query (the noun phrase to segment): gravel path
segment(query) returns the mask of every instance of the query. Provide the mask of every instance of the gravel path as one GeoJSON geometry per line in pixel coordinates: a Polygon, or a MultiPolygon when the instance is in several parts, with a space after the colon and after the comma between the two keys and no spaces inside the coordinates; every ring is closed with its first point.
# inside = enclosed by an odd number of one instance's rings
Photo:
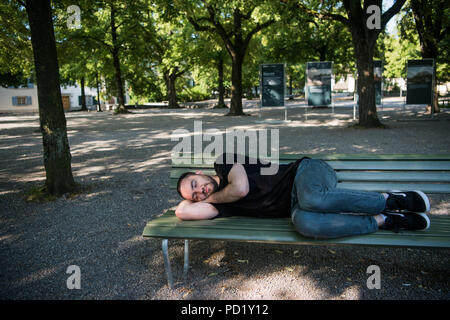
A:
{"type": "MultiPolygon", "coordinates": [[[[379,115],[389,129],[363,130],[348,128],[352,122],[352,109],[347,102],[336,103],[335,114],[329,109],[304,109],[298,101],[289,103],[287,124],[259,123],[256,102],[248,103],[245,111],[253,115],[249,117],[223,117],[226,111],[203,108],[178,110],[156,109],[137,110],[131,115],[114,116],[109,112],[75,112],[66,114],[72,158],[72,168],[76,181],[89,188],[85,193],[46,203],[25,202],[24,191],[44,181],[42,158],[41,134],[35,132],[38,127],[38,114],[0,114],[0,299],[450,299],[450,251],[438,249],[377,248],[365,247],[269,245],[213,241],[191,241],[191,267],[187,280],[182,280],[183,241],[169,241],[169,247],[176,284],[174,290],[168,290],[159,240],[143,239],[141,234],[146,222],[179,202],[178,194],[168,187],[171,148],[178,142],[170,140],[172,131],[181,127],[193,133],[193,120],[202,120],[203,130],[214,128],[222,130],[234,128],[279,128],[280,153],[450,153],[450,110],[445,109],[432,120],[422,114],[423,108],[408,107],[403,113],[401,103],[395,99],[388,99],[379,115]],[[69,276],[66,272],[69,265],[78,265],[81,271],[81,290],[69,290],[65,284],[69,276]],[[379,265],[381,272],[381,289],[369,290],[365,284],[369,275],[365,272],[370,265],[379,265]]],[[[432,194],[432,215],[447,215],[450,211],[450,196],[432,194]]],[[[263,111],[263,119],[284,119],[284,108],[268,108],[263,111]]]]}

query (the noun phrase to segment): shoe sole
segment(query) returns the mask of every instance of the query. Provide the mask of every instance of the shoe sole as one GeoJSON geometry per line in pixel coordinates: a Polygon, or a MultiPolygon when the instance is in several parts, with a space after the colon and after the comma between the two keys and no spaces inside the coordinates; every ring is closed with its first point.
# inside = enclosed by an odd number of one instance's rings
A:
{"type": "MultiPolygon", "coordinates": [[[[415,192],[421,196],[425,203],[426,208],[424,213],[429,213],[430,211],[430,202],[428,197],[421,191],[416,190],[413,192],[415,192]]],[[[420,213],[422,213],[421,211],[420,213]]]]}
{"type": "MultiPolygon", "coordinates": [[[[413,190],[413,192],[417,193],[423,200],[425,204],[425,211],[421,212],[414,212],[419,214],[421,213],[425,213],[425,214],[430,212],[431,208],[429,199],[426,195],[426,194],[421,191],[417,190],[413,190]]],[[[401,193],[406,191],[404,191],[396,190],[392,190],[388,192],[394,192],[401,193]]]]}
{"type": "Polygon", "coordinates": [[[415,213],[421,216],[425,219],[427,224],[425,228],[423,229],[420,230],[426,230],[430,227],[431,223],[431,222],[428,216],[424,213],[415,213]]]}
{"type": "MultiPolygon", "coordinates": [[[[417,190],[413,190],[413,192],[415,192],[420,195],[423,200],[424,200],[425,204],[426,207],[425,212],[413,212],[423,217],[426,221],[426,225],[427,224],[425,228],[420,230],[426,230],[430,227],[431,223],[430,219],[429,218],[426,213],[429,213],[431,208],[429,198],[421,191],[417,190]]],[[[397,190],[393,190],[389,192],[401,192],[403,191],[397,190]]]]}

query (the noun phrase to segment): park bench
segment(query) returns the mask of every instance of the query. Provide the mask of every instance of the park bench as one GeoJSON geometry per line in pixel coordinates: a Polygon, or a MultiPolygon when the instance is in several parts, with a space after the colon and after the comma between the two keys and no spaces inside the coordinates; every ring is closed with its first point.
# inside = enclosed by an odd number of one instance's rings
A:
{"type": "MultiPolygon", "coordinates": [[[[184,239],[184,275],[189,269],[189,240],[193,239],[202,240],[214,240],[252,242],[280,244],[319,245],[351,245],[405,247],[436,248],[450,248],[450,216],[431,216],[431,227],[423,231],[403,231],[396,233],[390,231],[380,230],[371,234],[334,239],[318,240],[303,237],[295,230],[289,218],[266,219],[237,216],[210,220],[188,221],[182,221],[175,216],[174,210],[167,210],[163,215],[148,222],[143,231],[143,237],[162,238],[162,249],[169,287],[173,288],[173,280],[168,251],[168,239],[184,239]]],[[[305,156],[323,159],[336,170],[338,178],[338,187],[370,191],[384,192],[391,190],[421,190],[427,193],[450,194],[450,155],[391,155],[333,154],[329,155],[319,154],[317,155],[280,155],[278,163],[288,163],[305,156]]],[[[172,158],[172,167],[170,175],[170,188],[176,189],[177,179],[183,172],[201,170],[206,174],[214,174],[213,163],[194,164],[194,160],[187,164],[175,164],[172,158]]]]}
{"type": "Polygon", "coordinates": [[[439,103],[440,103],[444,106],[448,107],[449,106],[450,98],[450,97],[446,96],[448,97],[443,97],[439,98],[439,103]]]}

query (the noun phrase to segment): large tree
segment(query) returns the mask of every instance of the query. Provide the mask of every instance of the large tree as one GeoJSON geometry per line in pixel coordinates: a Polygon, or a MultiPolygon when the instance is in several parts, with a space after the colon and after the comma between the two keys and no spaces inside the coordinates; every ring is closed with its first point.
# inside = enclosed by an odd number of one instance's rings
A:
{"type": "MultiPolygon", "coordinates": [[[[148,65],[142,72],[147,72],[151,69],[162,78],[165,86],[168,103],[168,108],[178,108],[177,87],[176,82],[181,77],[189,70],[193,51],[196,46],[195,39],[191,36],[194,32],[193,28],[180,13],[172,13],[168,18],[165,10],[168,8],[163,4],[159,5],[147,0],[134,1],[129,7],[131,10],[133,23],[128,34],[133,38],[130,42],[130,46],[132,54],[141,54],[143,57],[135,57],[148,65]]],[[[136,63],[129,61],[132,64],[136,63]]]]}
{"type": "Polygon", "coordinates": [[[230,72],[230,66],[228,54],[221,44],[221,40],[213,34],[203,33],[199,34],[195,34],[194,36],[196,44],[192,55],[191,72],[196,83],[209,89],[209,90],[217,92],[218,101],[214,108],[227,108],[224,98],[225,96],[225,78],[230,72]]]}
{"type": "Polygon", "coordinates": [[[60,195],[72,191],[76,188],[71,169],[71,157],[66,125],[66,121],[63,108],[60,87],[59,72],[52,17],[52,12],[50,4],[50,0],[27,0],[25,4],[31,35],[31,40],[33,51],[37,82],[40,124],[43,137],[43,145],[44,163],[46,174],[46,180],[45,182],[46,192],[53,195],[60,195]]]}
{"type": "MultiPolygon", "coordinates": [[[[436,65],[439,63],[449,63],[449,57],[443,57],[442,52],[447,49],[441,48],[441,44],[446,43],[448,44],[450,35],[450,8],[447,1],[443,0],[410,0],[409,5],[412,10],[413,15],[420,42],[422,58],[432,58],[435,62],[435,76],[437,70],[436,65]]],[[[436,89],[437,83],[439,81],[435,81],[435,98],[433,102],[434,108],[434,112],[439,112],[438,97],[436,89]]]]}
{"type": "Polygon", "coordinates": [[[242,98],[243,91],[242,86],[242,69],[244,61],[250,42],[255,34],[276,22],[274,5],[278,2],[258,0],[245,1],[232,0],[202,1],[185,1],[177,2],[180,8],[198,32],[207,32],[218,35],[222,41],[232,61],[232,79],[230,112],[226,115],[243,115],[242,98]]]}
{"type": "MultiPolygon", "coordinates": [[[[125,106],[125,81],[123,75],[123,67],[124,52],[130,40],[129,33],[125,31],[129,29],[129,24],[133,23],[130,18],[130,5],[121,1],[115,0],[108,1],[104,0],[92,1],[85,0],[80,2],[82,14],[82,28],[67,31],[67,36],[66,41],[71,41],[75,44],[86,43],[88,48],[84,46],[78,49],[85,51],[92,48],[98,47],[107,52],[104,61],[109,60],[111,67],[111,74],[105,74],[106,84],[115,94],[118,106],[116,113],[127,113],[125,106]]],[[[62,3],[70,3],[70,1],[66,0],[62,3]]],[[[89,56],[90,51],[86,52],[89,56]]]]}
{"type": "Polygon", "coordinates": [[[335,75],[345,75],[353,72],[354,64],[354,52],[350,33],[346,28],[342,28],[342,23],[330,20],[320,20],[316,17],[308,14],[301,10],[293,10],[289,23],[273,25],[266,30],[262,36],[262,43],[264,43],[264,54],[263,61],[283,62],[287,64],[287,87],[291,96],[293,87],[300,88],[304,88],[305,66],[306,62],[311,61],[333,61],[333,67],[335,75]]]}
{"type": "Polygon", "coordinates": [[[376,108],[373,66],[373,58],[378,37],[391,18],[399,12],[406,0],[396,0],[390,8],[381,14],[383,4],[383,0],[341,0],[343,7],[339,5],[334,1],[330,0],[328,1],[321,1],[322,5],[319,10],[315,10],[299,1],[297,3],[297,7],[313,16],[323,19],[329,19],[339,21],[350,30],[357,64],[359,107],[359,126],[368,128],[375,127],[384,127],[384,125],[379,121],[376,108]],[[336,11],[341,7],[345,10],[345,15],[336,11]]]}

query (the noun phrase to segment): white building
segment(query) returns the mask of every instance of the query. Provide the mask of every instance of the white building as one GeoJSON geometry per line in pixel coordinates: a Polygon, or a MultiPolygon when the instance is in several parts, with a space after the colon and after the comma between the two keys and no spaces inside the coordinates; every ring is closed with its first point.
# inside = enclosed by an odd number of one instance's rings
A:
{"type": "Polygon", "coordinates": [[[352,74],[348,74],[344,76],[340,76],[338,81],[336,83],[335,78],[334,76],[332,79],[332,87],[334,91],[338,91],[349,92],[353,93],[355,90],[355,79],[353,75],[352,74]]]}
{"type": "MultiPolygon", "coordinates": [[[[28,83],[26,86],[5,88],[0,86],[0,112],[7,111],[29,111],[38,112],[38,105],[37,86],[32,83],[28,83]]],[[[64,110],[68,111],[81,109],[81,88],[77,86],[61,86],[61,92],[64,110]]],[[[97,94],[96,89],[87,87],[85,87],[86,104],[88,109],[95,110],[96,108],[96,102],[97,94]]]]}

